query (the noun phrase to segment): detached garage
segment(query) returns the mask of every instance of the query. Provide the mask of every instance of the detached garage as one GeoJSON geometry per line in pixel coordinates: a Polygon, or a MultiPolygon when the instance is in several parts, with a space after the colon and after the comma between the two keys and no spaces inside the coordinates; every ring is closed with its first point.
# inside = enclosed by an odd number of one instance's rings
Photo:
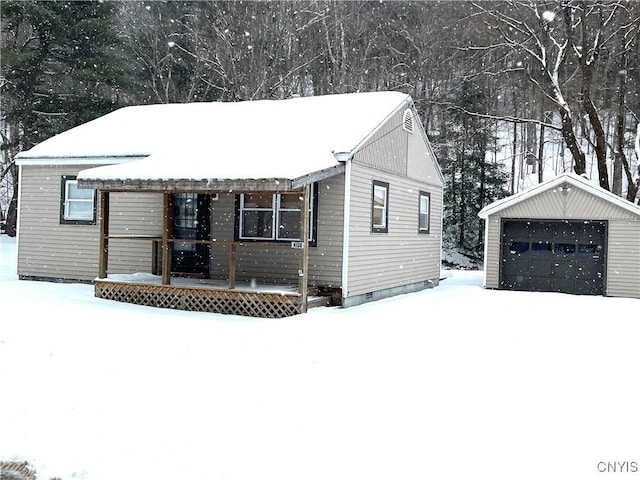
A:
{"type": "Polygon", "coordinates": [[[480,211],[479,216],[485,220],[485,287],[510,290],[559,292],[572,294],[618,296],[640,298],[640,207],[603,189],[583,177],[570,173],[566,173],[528,190],[491,204],[480,211]]]}

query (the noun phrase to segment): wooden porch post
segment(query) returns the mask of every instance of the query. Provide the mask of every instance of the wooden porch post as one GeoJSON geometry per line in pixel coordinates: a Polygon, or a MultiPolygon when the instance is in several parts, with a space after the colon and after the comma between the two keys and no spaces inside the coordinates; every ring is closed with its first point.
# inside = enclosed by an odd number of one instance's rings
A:
{"type": "Polygon", "coordinates": [[[173,209],[172,194],[169,192],[164,192],[163,213],[162,251],[162,278],[161,283],[164,285],[169,285],[171,280],[171,251],[173,246],[169,239],[173,236],[173,209]]]}
{"type": "Polygon", "coordinates": [[[108,262],[108,255],[109,241],[108,237],[109,233],[109,192],[100,190],[100,206],[99,233],[100,237],[99,242],[100,246],[99,255],[98,278],[107,278],[108,262]]]}
{"type": "Polygon", "coordinates": [[[303,196],[301,204],[301,237],[303,248],[302,247],[299,263],[299,292],[302,298],[301,313],[306,313],[308,308],[308,263],[309,245],[310,223],[310,185],[306,184],[303,188],[303,196]]]}
{"type": "Polygon", "coordinates": [[[235,289],[236,277],[236,267],[237,269],[236,261],[236,247],[237,247],[236,243],[232,243],[229,247],[229,253],[228,266],[229,272],[228,279],[229,289],[235,289]]]}

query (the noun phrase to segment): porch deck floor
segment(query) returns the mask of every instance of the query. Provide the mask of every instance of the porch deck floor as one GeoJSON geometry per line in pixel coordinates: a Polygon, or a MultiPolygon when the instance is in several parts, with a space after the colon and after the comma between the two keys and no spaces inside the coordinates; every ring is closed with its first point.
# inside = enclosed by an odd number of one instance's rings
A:
{"type": "MultiPolygon", "coordinates": [[[[298,290],[297,285],[283,284],[271,284],[251,282],[236,281],[234,290],[238,291],[264,293],[297,294],[298,290]]],[[[223,290],[230,290],[228,280],[185,277],[171,277],[171,285],[178,287],[198,287],[223,290]]],[[[133,274],[109,274],[107,278],[97,279],[97,281],[104,282],[135,283],[153,285],[162,285],[161,276],[148,273],[135,273],[133,274]]]]}

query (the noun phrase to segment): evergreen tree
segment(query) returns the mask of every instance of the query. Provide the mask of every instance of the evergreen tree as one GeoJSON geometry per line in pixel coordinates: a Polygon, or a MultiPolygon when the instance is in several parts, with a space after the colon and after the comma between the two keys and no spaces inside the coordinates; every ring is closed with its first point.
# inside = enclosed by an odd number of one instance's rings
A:
{"type": "MultiPolygon", "coordinates": [[[[491,133],[494,121],[465,114],[458,110],[453,110],[447,124],[433,140],[438,151],[437,155],[445,177],[444,203],[445,207],[444,224],[444,241],[446,246],[466,254],[474,260],[480,260],[482,255],[483,237],[483,226],[477,214],[486,205],[508,195],[507,184],[508,176],[502,165],[490,161],[488,155],[492,140],[491,133]]],[[[456,92],[452,102],[466,110],[479,112],[487,109],[488,95],[480,82],[471,84],[465,81],[456,92]]]]}
{"type": "Polygon", "coordinates": [[[0,93],[3,129],[3,167],[0,171],[13,176],[14,192],[7,219],[7,233],[15,233],[15,198],[17,194],[17,174],[13,161],[14,154],[65,130],[105,114],[118,107],[122,100],[120,90],[124,76],[121,45],[112,28],[117,5],[109,2],[79,1],[7,1],[2,3],[2,78],[0,93]]]}

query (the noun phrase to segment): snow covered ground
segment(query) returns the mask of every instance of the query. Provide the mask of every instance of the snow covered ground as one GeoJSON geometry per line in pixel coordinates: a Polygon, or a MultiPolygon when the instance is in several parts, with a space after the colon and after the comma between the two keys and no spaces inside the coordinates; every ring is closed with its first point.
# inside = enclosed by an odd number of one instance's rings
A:
{"type": "Polygon", "coordinates": [[[37,470],[39,479],[136,480],[202,479],[213,480],[561,479],[618,478],[611,465],[626,478],[640,478],[640,300],[484,290],[479,271],[444,271],[448,278],[437,288],[348,309],[330,308],[314,309],[307,315],[273,320],[170,311],[94,299],[92,286],[18,281],[15,272],[15,240],[0,235],[0,460],[28,460],[37,470]]]}

